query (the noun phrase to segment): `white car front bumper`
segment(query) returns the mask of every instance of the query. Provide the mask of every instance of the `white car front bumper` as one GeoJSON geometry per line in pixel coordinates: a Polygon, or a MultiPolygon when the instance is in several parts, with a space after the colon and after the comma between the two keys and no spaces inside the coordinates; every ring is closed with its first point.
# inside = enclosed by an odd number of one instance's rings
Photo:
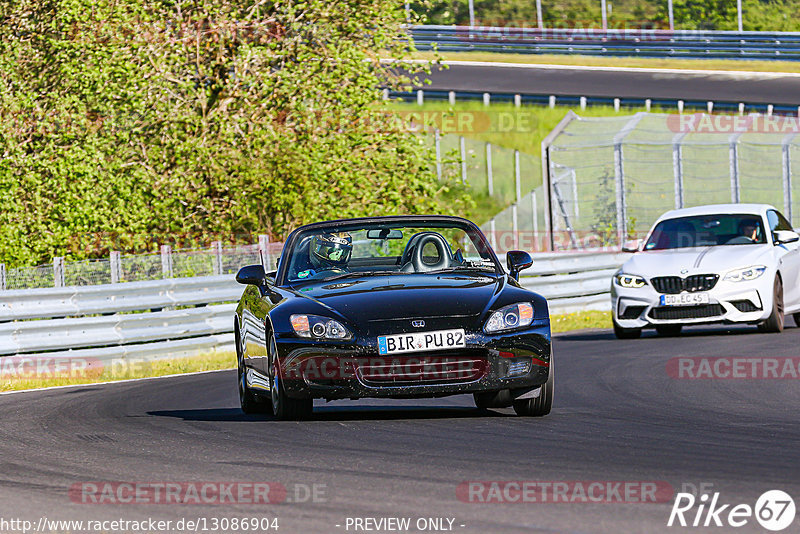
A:
{"type": "Polygon", "coordinates": [[[641,328],[664,324],[704,324],[718,322],[755,323],[764,320],[770,315],[773,303],[773,286],[774,274],[767,271],[757,279],[750,281],[734,282],[718,280],[712,289],[704,292],[708,294],[708,304],[676,306],[661,306],[661,294],[653,286],[649,277],[647,285],[640,288],[627,288],[620,286],[613,278],[611,286],[612,312],[615,320],[622,328],[641,328]]]}

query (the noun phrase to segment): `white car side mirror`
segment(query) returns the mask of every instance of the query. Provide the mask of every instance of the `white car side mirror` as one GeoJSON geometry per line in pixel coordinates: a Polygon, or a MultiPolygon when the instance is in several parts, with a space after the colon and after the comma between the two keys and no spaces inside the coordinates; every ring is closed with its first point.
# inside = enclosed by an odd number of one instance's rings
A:
{"type": "Polygon", "coordinates": [[[796,242],[800,240],[800,234],[793,231],[783,230],[778,230],[773,232],[773,238],[774,244],[778,245],[779,244],[796,242]]]}
{"type": "Polygon", "coordinates": [[[630,252],[634,253],[639,251],[642,243],[642,239],[635,239],[631,240],[628,240],[623,243],[621,250],[624,252],[630,252]]]}

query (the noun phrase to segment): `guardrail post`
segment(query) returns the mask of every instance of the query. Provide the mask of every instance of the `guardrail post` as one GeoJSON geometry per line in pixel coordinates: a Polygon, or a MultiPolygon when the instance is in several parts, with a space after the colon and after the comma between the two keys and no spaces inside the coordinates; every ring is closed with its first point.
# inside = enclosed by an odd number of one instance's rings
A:
{"type": "Polygon", "coordinates": [[[54,287],[64,287],[65,283],[64,274],[64,264],[63,257],[54,257],[53,261],[54,283],[54,287]]]}
{"type": "Polygon", "coordinates": [[[587,105],[587,99],[585,96],[581,96],[580,99],[580,108],[581,110],[585,110],[587,105]]]}
{"type": "Polygon", "coordinates": [[[714,102],[712,101],[708,101],[707,104],[707,113],[710,114],[713,112],[714,102]]]}
{"type": "Polygon", "coordinates": [[[767,114],[768,116],[772,116],[773,114],[774,108],[773,104],[768,104],[767,109],[767,114]]]}
{"type": "Polygon", "coordinates": [[[456,101],[456,95],[455,91],[449,91],[448,94],[448,101],[451,106],[455,105],[456,101]]]}
{"type": "Polygon", "coordinates": [[[483,95],[483,102],[485,106],[489,106],[491,97],[490,93],[486,92],[484,92],[483,95]]]}
{"type": "MultiPolygon", "coordinates": [[[[739,103],[738,107],[739,115],[744,115],[745,105],[744,103],[739,103]]],[[[800,117],[800,107],[798,107],[798,114],[800,117]]]]}
{"type": "Polygon", "coordinates": [[[385,100],[389,100],[389,90],[388,88],[384,88],[382,91],[382,99],[385,100]]]}
{"type": "Polygon", "coordinates": [[[219,275],[223,274],[222,261],[222,245],[221,241],[215,241],[211,243],[213,255],[213,272],[215,275],[219,275]]]}
{"type": "Polygon", "coordinates": [[[516,107],[520,107],[521,105],[521,95],[519,94],[515,94],[514,97],[514,106],[516,107]]]}
{"type": "Polygon", "coordinates": [[[120,252],[111,250],[110,253],[110,269],[111,283],[114,284],[119,283],[121,279],[121,271],[120,252]]]}
{"type": "Polygon", "coordinates": [[[421,107],[424,103],[424,94],[423,90],[419,89],[421,90],[417,90],[417,104],[421,107]]]}
{"type": "Polygon", "coordinates": [[[460,136],[460,145],[461,167],[461,173],[462,183],[465,184],[467,183],[467,158],[465,142],[465,138],[462,136],[460,136]]]}
{"type": "Polygon", "coordinates": [[[678,100],[677,103],[677,108],[679,113],[682,114],[684,109],[684,101],[682,100],[678,100]]]}
{"type": "Polygon", "coordinates": [[[169,245],[161,245],[160,249],[162,269],[162,274],[164,279],[173,278],[172,247],[169,245]]]}
{"type": "Polygon", "coordinates": [[[0,263],[0,291],[2,291],[6,290],[6,268],[5,264],[0,263]]]}
{"type": "Polygon", "coordinates": [[[435,151],[436,163],[436,167],[437,177],[440,182],[442,179],[442,169],[441,146],[441,137],[440,132],[437,127],[434,131],[435,151]]]}
{"type": "Polygon", "coordinates": [[[645,100],[645,110],[648,112],[652,111],[651,110],[652,101],[649,98],[645,100]]]}
{"type": "Polygon", "coordinates": [[[556,102],[556,96],[554,95],[550,95],[549,98],[549,107],[551,108],[555,108],[556,102]]]}
{"type": "Polygon", "coordinates": [[[262,234],[258,236],[258,246],[262,264],[266,272],[272,271],[270,264],[269,243],[269,236],[262,234]]]}
{"type": "Polygon", "coordinates": [[[619,112],[620,110],[620,99],[618,98],[614,98],[614,108],[615,112],[619,112]]]}
{"type": "Polygon", "coordinates": [[[492,160],[492,152],[491,143],[487,142],[486,145],[486,158],[487,178],[488,192],[489,196],[493,196],[493,183],[492,160]]]}

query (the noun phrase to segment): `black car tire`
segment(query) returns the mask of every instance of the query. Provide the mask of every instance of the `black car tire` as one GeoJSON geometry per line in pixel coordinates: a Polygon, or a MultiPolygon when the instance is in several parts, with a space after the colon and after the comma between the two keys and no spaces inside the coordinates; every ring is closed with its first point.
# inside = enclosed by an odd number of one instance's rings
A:
{"type": "Polygon", "coordinates": [[[269,348],[268,352],[272,411],[274,416],[281,420],[300,420],[309,418],[313,412],[313,399],[296,399],[288,397],[285,392],[278,368],[278,360],[276,357],[277,349],[274,337],[270,336],[269,348]]]}
{"type": "Polygon", "coordinates": [[[682,329],[682,325],[656,325],[656,329],[657,333],[661,336],[668,337],[674,337],[680,335],[682,329]]]}
{"type": "Polygon", "coordinates": [[[796,313],[794,313],[793,316],[796,326],[800,327],[800,312],[796,313]]]}
{"type": "Polygon", "coordinates": [[[236,339],[237,367],[238,369],[238,390],[241,410],[246,414],[263,414],[272,412],[271,403],[262,399],[254,394],[247,385],[245,368],[243,361],[243,351],[241,347],[240,337],[237,330],[236,339]]]}
{"type": "Polygon", "coordinates": [[[772,311],[769,317],[763,322],[758,325],[759,331],[770,333],[781,333],[784,328],[785,319],[784,314],[784,293],[781,278],[776,275],[773,287],[773,300],[772,311]]]}
{"type": "Polygon", "coordinates": [[[624,328],[618,325],[612,318],[614,333],[617,339],[636,339],[640,337],[642,332],[642,328],[624,328]]]}
{"type": "Polygon", "coordinates": [[[549,374],[546,383],[541,388],[539,396],[535,398],[513,401],[513,408],[516,414],[520,416],[525,416],[540,417],[548,415],[551,411],[553,402],[554,390],[554,375],[553,358],[551,353],[549,374]]]}

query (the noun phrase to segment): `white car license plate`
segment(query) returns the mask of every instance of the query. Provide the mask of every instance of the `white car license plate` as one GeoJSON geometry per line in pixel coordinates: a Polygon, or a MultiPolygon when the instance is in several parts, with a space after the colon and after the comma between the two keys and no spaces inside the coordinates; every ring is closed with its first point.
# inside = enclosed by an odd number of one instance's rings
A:
{"type": "Polygon", "coordinates": [[[709,293],[699,292],[697,293],[687,293],[664,295],[660,295],[660,305],[665,306],[673,306],[696,305],[709,304],[709,293]]]}
{"type": "Polygon", "coordinates": [[[466,346],[465,338],[465,334],[463,329],[422,332],[382,336],[378,336],[378,342],[379,354],[383,355],[392,354],[462,348],[466,346]]]}

